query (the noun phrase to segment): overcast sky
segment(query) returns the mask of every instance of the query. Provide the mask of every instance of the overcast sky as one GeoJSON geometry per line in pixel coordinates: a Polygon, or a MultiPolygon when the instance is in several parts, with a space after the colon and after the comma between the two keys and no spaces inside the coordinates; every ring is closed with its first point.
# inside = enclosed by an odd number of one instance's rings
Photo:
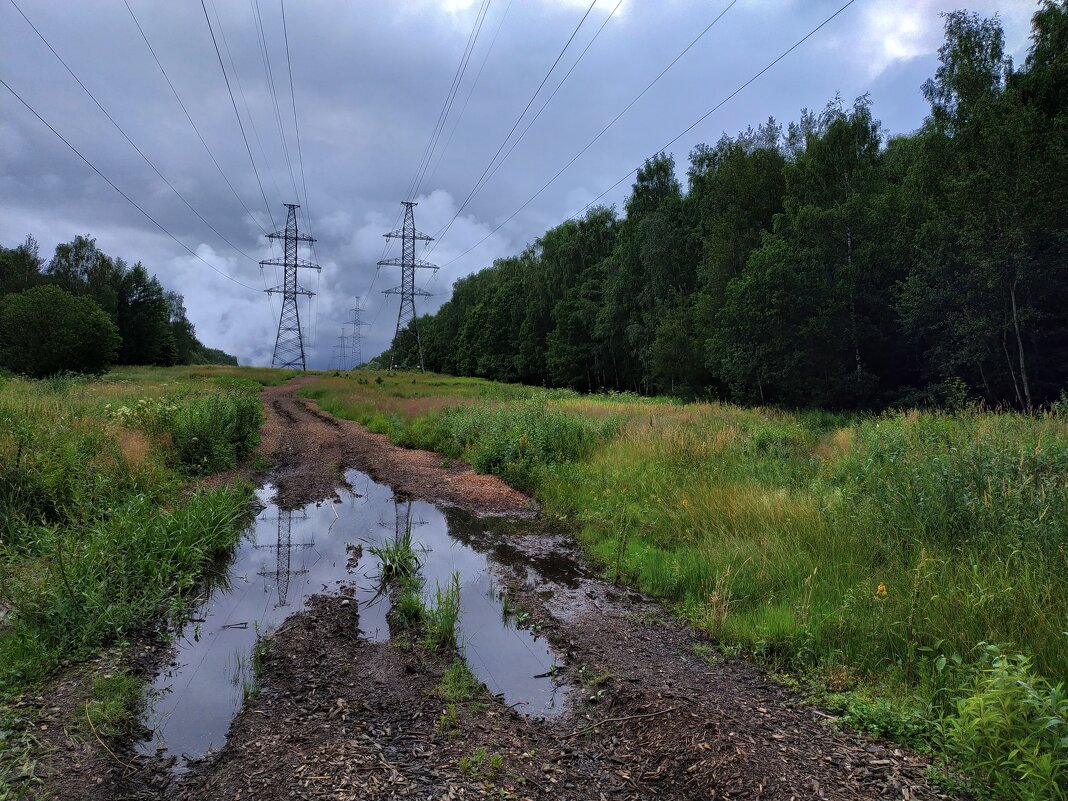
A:
{"type": "MultiPolygon", "coordinates": [[[[261,290],[280,278],[255,262],[275,255],[262,232],[285,224],[285,203],[304,201],[278,0],[206,0],[273,221],[268,216],[199,1],[127,0],[151,45],[236,194],[232,192],[194,132],[122,0],[16,0],[19,7],[142,152],[221,236],[196,217],[110,123],[8,0],[0,0],[0,76],[97,168],[204,262],[190,255],[111,188],[4,88],[0,86],[0,242],[11,247],[32,233],[47,260],[56,244],[89,233],[106,253],[144,263],[170,289],[181,292],[202,342],[234,353],[244,364],[270,364],[279,308],[261,290]],[[257,2],[294,175],[291,179],[257,33],[257,2]],[[204,260],[244,285],[211,271],[204,260]]],[[[624,0],[598,0],[516,132],[518,136],[604,24],[604,28],[528,132],[426,257],[445,268],[418,277],[434,297],[421,301],[420,313],[441,305],[456,279],[517,251],[596,197],[742,85],[841,6],[845,0],[624,0]],[[504,223],[611,120],[725,8],[722,18],[603,137],[514,218],[504,223]]],[[[332,348],[357,296],[365,306],[364,359],[386,347],[396,326],[397,298],[380,292],[399,283],[399,269],[374,267],[436,123],[483,0],[289,0],[285,5],[310,223],[322,272],[301,271],[304,285],[318,293],[312,306],[301,304],[311,367],[332,367],[332,348]]],[[[915,130],[927,111],[918,87],[934,71],[944,12],[962,6],[949,0],[857,0],[847,10],[671,147],[682,176],[691,147],[773,117],[787,123],[804,107],[819,109],[838,92],[847,101],[868,91],[888,134],[915,130]]],[[[434,234],[451,220],[589,7],[589,0],[491,0],[459,91],[417,196],[416,224],[434,234]]],[[[1000,13],[1015,60],[1025,55],[1032,0],[974,0],[965,6],[986,15],[1000,13]]],[[[627,179],[600,201],[620,205],[631,184],[627,179]]]]}

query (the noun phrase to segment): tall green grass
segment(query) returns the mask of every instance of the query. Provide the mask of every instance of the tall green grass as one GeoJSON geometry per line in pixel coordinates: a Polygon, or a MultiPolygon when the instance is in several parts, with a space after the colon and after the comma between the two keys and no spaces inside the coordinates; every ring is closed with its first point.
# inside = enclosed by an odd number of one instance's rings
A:
{"type": "Polygon", "coordinates": [[[554,408],[546,395],[536,396],[507,404],[450,407],[411,422],[395,439],[399,444],[433,450],[468,462],[478,471],[498,475],[517,488],[532,492],[541,484],[547,471],[559,464],[575,463],[590,455],[597,444],[614,435],[619,423],[613,418],[602,420],[586,419],[554,408]]]}
{"type": "Polygon", "coordinates": [[[8,626],[0,636],[0,690],[19,689],[43,678],[63,660],[85,656],[96,648],[125,639],[144,629],[146,623],[179,610],[206,565],[234,544],[249,499],[245,490],[225,489],[196,493],[171,510],[162,509],[149,498],[133,496],[104,518],[76,530],[46,527],[36,530],[36,556],[0,571],[0,602],[10,610],[8,626]]]}
{"type": "MultiPolygon", "coordinates": [[[[537,494],[547,515],[575,528],[588,551],[617,580],[630,582],[667,602],[721,645],[756,655],[770,664],[805,676],[864,728],[942,753],[977,777],[976,792],[993,785],[1000,799],[1062,798],[1068,786],[1068,746],[1060,684],[1068,672],[1068,422],[1063,409],[1032,417],[971,410],[854,416],[608,396],[533,391],[530,397],[446,405],[425,413],[399,411],[387,432],[397,443],[438,450],[537,494]],[[1022,655],[1001,664],[990,653],[1022,655]]],[[[344,407],[343,395],[320,386],[325,401],[344,407]]],[[[374,414],[374,398],[364,398],[364,414],[374,414]]]]}
{"type": "Polygon", "coordinates": [[[229,377],[223,387],[214,378],[173,381],[168,372],[162,380],[56,380],[36,382],[17,379],[0,380],[0,607],[7,613],[0,634],[0,693],[33,685],[64,660],[79,658],[108,643],[123,640],[181,604],[207,563],[235,541],[248,498],[247,488],[183,494],[184,474],[228,466],[255,441],[261,412],[255,391],[229,377]]]}
{"type": "Polygon", "coordinates": [[[250,452],[259,441],[259,427],[262,421],[262,406],[258,396],[259,384],[222,380],[208,392],[189,389],[155,398],[139,398],[135,404],[112,407],[110,403],[104,408],[108,416],[123,425],[140,429],[150,434],[168,438],[170,459],[186,473],[202,475],[232,468],[240,457],[250,452]]]}
{"type": "MultiPolygon", "coordinates": [[[[181,609],[207,565],[228,550],[240,534],[251,493],[248,486],[187,493],[188,477],[230,467],[257,442],[260,414],[259,387],[289,377],[280,371],[242,371],[235,368],[135,368],[93,379],[60,376],[43,382],[0,376],[0,798],[24,797],[44,790],[35,768],[41,746],[32,738],[33,715],[14,716],[10,698],[38,688],[61,666],[90,656],[102,646],[124,643],[158,626],[181,609]]],[[[95,682],[88,714],[101,734],[120,733],[133,724],[142,695],[140,680],[124,675],[95,682]]]]}

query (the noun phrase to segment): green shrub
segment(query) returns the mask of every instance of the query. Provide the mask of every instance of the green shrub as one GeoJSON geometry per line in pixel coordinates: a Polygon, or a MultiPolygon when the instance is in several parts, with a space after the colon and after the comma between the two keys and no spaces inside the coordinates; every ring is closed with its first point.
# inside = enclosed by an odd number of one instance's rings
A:
{"type": "Polygon", "coordinates": [[[1068,700],[1065,696],[1063,684],[1053,684],[1035,674],[1026,655],[1004,655],[996,648],[988,647],[983,665],[961,692],[954,713],[944,718],[941,725],[946,751],[958,766],[978,780],[978,789],[997,798],[1024,801],[1062,801],[1068,797],[1068,700]]]}
{"type": "Polygon", "coordinates": [[[34,377],[44,377],[67,371],[79,373],[104,373],[115,358],[122,343],[115,323],[92,299],[73,295],[54,285],[36,287],[0,298],[0,364],[12,371],[34,377]]]}

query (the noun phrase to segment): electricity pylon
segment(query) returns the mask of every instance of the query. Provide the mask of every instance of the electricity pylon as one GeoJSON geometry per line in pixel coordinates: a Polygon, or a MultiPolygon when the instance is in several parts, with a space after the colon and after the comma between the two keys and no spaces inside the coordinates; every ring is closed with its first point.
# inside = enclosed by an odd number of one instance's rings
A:
{"type": "Polygon", "coordinates": [[[283,297],[277,334],[272,360],[272,367],[306,370],[306,357],[299,316],[298,295],[312,297],[314,293],[300,286],[297,275],[299,267],[321,271],[318,265],[299,258],[299,244],[303,242],[310,245],[315,239],[298,231],[297,214],[298,204],[286,204],[288,215],[285,229],[266,235],[271,240],[283,240],[283,258],[268,259],[260,262],[261,269],[266,266],[283,266],[283,285],[265,290],[268,294],[281,293],[283,297]]]}
{"type": "Polygon", "coordinates": [[[349,352],[351,363],[350,369],[355,369],[363,363],[362,354],[362,327],[369,324],[362,321],[361,316],[362,310],[360,301],[358,297],[352,310],[353,316],[352,320],[343,324],[343,332],[345,326],[352,326],[352,333],[349,342],[349,352]]]}
{"type": "Polygon", "coordinates": [[[420,371],[424,370],[423,352],[417,326],[417,318],[415,306],[415,296],[429,297],[430,293],[415,287],[415,271],[420,268],[438,270],[437,266],[416,258],[416,242],[421,241],[428,244],[433,238],[416,230],[414,220],[413,208],[417,203],[410,201],[404,201],[404,220],[401,228],[383,235],[388,239],[400,238],[402,242],[402,253],[400,258],[385,259],[378,262],[379,266],[401,266],[401,286],[385,290],[383,294],[393,294],[400,295],[400,305],[395,336],[391,353],[390,371],[396,368],[407,366],[397,364],[397,349],[400,336],[410,325],[415,337],[415,343],[418,354],[420,371]]]}
{"type": "Polygon", "coordinates": [[[278,601],[275,607],[285,607],[287,603],[287,597],[291,576],[307,574],[307,569],[291,570],[291,553],[294,548],[308,548],[314,544],[309,542],[291,543],[291,530],[292,510],[279,510],[277,536],[276,544],[258,544],[253,547],[260,549],[276,549],[276,567],[275,571],[262,570],[257,573],[268,580],[273,580],[276,586],[278,601]]]}
{"type": "Polygon", "coordinates": [[[347,338],[344,334],[344,327],[343,332],[337,339],[337,344],[333,345],[334,354],[334,358],[333,362],[334,368],[340,371],[346,369],[344,365],[346,361],[345,354],[347,347],[347,338]]]}

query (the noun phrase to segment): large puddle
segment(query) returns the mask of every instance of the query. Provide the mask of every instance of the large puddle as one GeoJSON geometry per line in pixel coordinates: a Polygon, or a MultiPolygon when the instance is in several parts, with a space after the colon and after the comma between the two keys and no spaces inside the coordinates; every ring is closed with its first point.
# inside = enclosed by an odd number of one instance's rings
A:
{"type": "MultiPolygon", "coordinates": [[[[519,561],[518,552],[501,539],[516,522],[499,519],[482,519],[454,510],[443,510],[425,502],[396,499],[390,487],[376,483],[364,474],[352,471],[345,475],[355,492],[340,490],[341,504],[316,503],[295,511],[282,511],[270,501],[274,489],[268,485],[257,493],[265,506],[239,544],[228,564],[218,566],[205,601],[196,608],[177,637],[174,661],[151,683],[145,724],[154,734],[139,746],[142,753],[176,757],[175,771],[223,745],[229,725],[253,683],[253,654],[257,639],[274,631],[287,617],[303,609],[310,595],[337,592],[342,584],[352,586],[359,609],[359,634],[364,639],[377,642],[389,640],[389,596],[380,591],[379,564],[369,547],[392,539],[410,527],[420,558],[426,598],[459,574],[461,609],[456,641],[473,673],[508,704],[531,716],[550,716],[563,711],[566,689],[553,680],[557,658],[546,641],[524,626],[506,607],[492,573],[493,564],[519,561]]],[[[544,576],[558,582],[562,575],[544,576]]]]}

